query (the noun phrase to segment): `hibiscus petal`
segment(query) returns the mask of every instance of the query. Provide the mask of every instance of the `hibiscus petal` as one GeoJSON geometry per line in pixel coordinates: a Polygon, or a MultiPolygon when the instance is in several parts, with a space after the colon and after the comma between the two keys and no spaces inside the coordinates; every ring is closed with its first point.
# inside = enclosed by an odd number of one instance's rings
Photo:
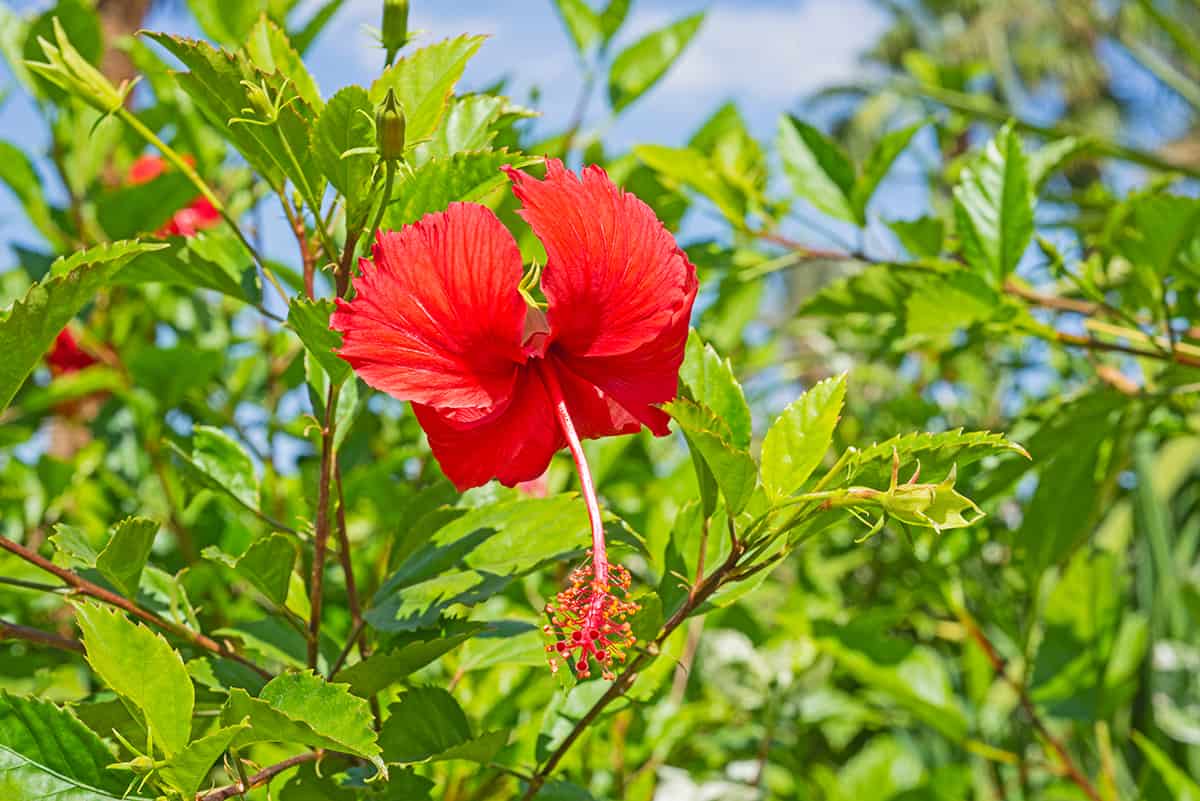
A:
{"type": "MultiPolygon", "coordinates": [[[[560,354],[557,359],[567,369],[559,372],[573,372],[581,381],[590,383],[612,403],[617,404],[636,420],[645,425],[658,437],[668,434],[669,416],[655,406],[675,398],[677,392],[678,372],[683,360],[688,332],[690,310],[697,288],[694,273],[687,287],[687,301],[667,327],[658,336],[629,353],[613,356],[580,356],[568,353],[560,354]]],[[[611,433],[626,433],[622,430],[611,433]]]]}
{"type": "Polygon", "coordinates": [[[526,358],[521,350],[526,305],[517,288],[523,274],[518,245],[492,211],[476,204],[454,203],[443,213],[432,214],[398,232],[382,232],[373,250],[374,262],[362,259],[362,274],[353,281],[357,296],[349,302],[339,301],[330,326],[345,335],[340,354],[369,385],[403,400],[450,409],[493,409],[510,398],[518,371],[526,358]]]}
{"type": "Polygon", "coordinates": [[[592,439],[613,435],[636,433],[642,427],[642,421],[630,413],[627,409],[600,390],[595,383],[576,374],[565,362],[558,358],[551,358],[548,365],[548,369],[554,369],[573,423],[580,438],[592,439]]]}
{"type": "Polygon", "coordinates": [[[576,356],[612,356],[628,353],[655,339],[684,311],[689,314],[694,295],[695,269],[651,209],[636,196],[617,187],[599,166],[586,167],[581,178],[566,170],[560,160],[546,160],[547,177],[540,181],[518,170],[506,168],[523,209],[520,213],[546,248],[548,259],[541,285],[549,304],[548,315],[552,341],[576,356]]]}
{"type": "Polygon", "coordinates": [[[565,445],[544,386],[532,367],[522,368],[515,383],[511,400],[496,410],[471,422],[464,422],[462,414],[449,414],[434,407],[413,403],[413,411],[428,437],[430,446],[444,473],[460,491],[483,484],[495,477],[508,487],[537,478],[546,470],[555,452],[565,445]]]}

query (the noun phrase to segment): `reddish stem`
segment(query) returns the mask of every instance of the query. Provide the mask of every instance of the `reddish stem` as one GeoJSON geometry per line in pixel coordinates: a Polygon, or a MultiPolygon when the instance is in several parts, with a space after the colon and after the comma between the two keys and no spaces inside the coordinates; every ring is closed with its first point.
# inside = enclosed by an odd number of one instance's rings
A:
{"type": "MultiPolygon", "coordinates": [[[[582,493],[587,508],[592,534],[592,557],[594,577],[597,584],[604,586],[608,584],[609,574],[605,538],[600,508],[589,466],[553,367],[543,359],[539,364],[541,376],[551,399],[561,429],[566,439],[577,469],[582,493]]],[[[593,611],[600,611],[595,607],[603,602],[603,595],[598,593],[593,598],[593,611]]]]}

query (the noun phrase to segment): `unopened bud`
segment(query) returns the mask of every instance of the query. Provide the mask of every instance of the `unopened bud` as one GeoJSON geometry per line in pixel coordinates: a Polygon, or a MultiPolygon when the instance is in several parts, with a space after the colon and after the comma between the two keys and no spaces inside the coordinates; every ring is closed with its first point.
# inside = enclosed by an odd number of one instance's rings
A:
{"type": "Polygon", "coordinates": [[[383,15],[381,29],[381,39],[386,52],[386,65],[391,65],[396,54],[407,42],[408,34],[408,22],[409,4],[408,0],[384,0],[383,15]]]}
{"type": "Polygon", "coordinates": [[[402,161],[404,156],[406,129],[405,115],[393,89],[389,88],[388,92],[376,112],[376,125],[377,145],[379,156],[383,161],[402,161]]]}

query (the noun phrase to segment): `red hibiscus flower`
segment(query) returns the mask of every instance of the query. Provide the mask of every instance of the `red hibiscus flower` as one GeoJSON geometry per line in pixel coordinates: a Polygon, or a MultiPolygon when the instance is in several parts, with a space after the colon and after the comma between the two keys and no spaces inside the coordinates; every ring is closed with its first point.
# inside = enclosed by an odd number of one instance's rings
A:
{"type": "MultiPolygon", "coordinates": [[[[199,195],[185,207],[174,212],[173,217],[156,232],[155,236],[193,236],[199,231],[213,227],[221,221],[220,214],[210,201],[199,195]]],[[[133,162],[129,170],[127,178],[129,184],[137,185],[149,182],[163,174],[168,168],[167,162],[160,157],[152,155],[143,155],[133,162]]],[[[189,164],[195,163],[191,157],[185,156],[189,164]]]]}
{"type": "Polygon", "coordinates": [[[656,436],[668,433],[668,416],[656,406],[674,397],[698,280],[693,266],[648,205],[614,185],[602,169],[591,166],[578,178],[557,160],[547,160],[545,180],[507,168],[523,217],[544,245],[548,258],[541,281],[546,310],[529,303],[520,288],[524,269],[516,242],[494,213],[480,205],[457,203],[398,232],[381,232],[371,260],[363,259],[352,302],[339,301],[330,326],[345,335],[340,354],[369,385],[410,402],[445,473],[461,491],[495,478],[509,486],[539,478],[558,449],[569,448],[576,463],[594,537],[590,568],[579,569],[551,612],[552,624],[566,636],[550,650],[565,657],[578,650],[577,672],[587,676],[589,656],[605,667],[629,639],[628,625],[620,622],[634,607],[613,597],[611,586],[628,587],[628,572],[607,563],[601,514],[579,439],[637,432],[645,424],[656,436]]]}
{"type": "Polygon", "coordinates": [[[97,363],[98,359],[82,349],[69,329],[64,328],[57,337],[51,349],[46,356],[46,361],[53,376],[57,376],[77,372],[97,363]]]}

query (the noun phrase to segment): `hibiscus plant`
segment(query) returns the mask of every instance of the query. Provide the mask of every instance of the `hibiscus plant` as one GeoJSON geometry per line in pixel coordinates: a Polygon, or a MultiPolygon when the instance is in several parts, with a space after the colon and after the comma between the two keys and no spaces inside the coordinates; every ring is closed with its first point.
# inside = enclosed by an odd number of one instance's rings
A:
{"type": "MultiPolygon", "coordinates": [[[[806,245],[781,234],[793,203],[863,228],[873,193],[927,121],[885,133],[861,168],[812,124],[784,114],[776,149],[787,181],[768,181],[768,158],[728,103],[682,148],[647,143],[617,154],[577,116],[560,131],[495,86],[467,92],[459,84],[485,37],[457,30],[412,32],[405,0],[383,1],[379,72],[370,86],[317,87],[304,56],[342,3],[188,1],[204,39],[139,29],[84,0],[63,0],[29,16],[0,8],[0,50],[50,136],[43,154],[0,142],[0,176],[24,211],[37,247],[18,247],[0,282],[0,799],[570,799],[700,797],[698,785],[666,796],[673,770],[726,777],[728,798],[900,798],[827,767],[866,758],[890,788],[910,762],[863,747],[869,732],[890,728],[928,758],[903,798],[969,798],[977,788],[1041,785],[1065,798],[1116,799],[1096,775],[1107,763],[1045,720],[1066,697],[1009,660],[1054,672],[1025,622],[988,609],[979,573],[1002,574],[1020,597],[1036,596],[1045,575],[1074,577],[1081,536],[1063,520],[1014,543],[1010,491],[1034,462],[1020,443],[951,414],[912,426],[914,361],[888,386],[841,355],[860,345],[881,362],[919,350],[951,362],[988,332],[1196,367],[1195,348],[1177,338],[1110,339],[1112,327],[1077,335],[1029,312],[1043,297],[1014,276],[1032,237],[1037,188],[1084,146],[1069,139],[1030,153],[1012,124],[963,152],[948,217],[896,225],[911,262],[806,245]],[[800,264],[821,271],[855,265],[796,309],[773,302],[800,264]],[[1020,709],[1019,734],[990,737],[995,711],[1020,709]],[[720,221],[713,239],[681,236],[684,218],[720,221]],[[824,318],[829,336],[795,331],[824,318]]],[[[614,115],[639,101],[690,45],[703,16],[687,17],[639,37],[621,35],[631,3],[554,2],[585,67],[584,101],[603,68],[614,115]]],[[[1081,475],[1111,453],[1081,440],[1081,475]]],[[[1129,673],[1099,667],[1112,693],[1127,693],[1129,673]]],[[[1112,415],[1114,391],[1072,417],[1112,415]]],[[[1085,285],[1075,310],[1109,302],[1085,285]]],[[[1107,381],[1128,395],[1131,380],[1113,367],[1107,381]]],[[[1061,670],[1085,670],[1063,652],[1061,670]]]]}

